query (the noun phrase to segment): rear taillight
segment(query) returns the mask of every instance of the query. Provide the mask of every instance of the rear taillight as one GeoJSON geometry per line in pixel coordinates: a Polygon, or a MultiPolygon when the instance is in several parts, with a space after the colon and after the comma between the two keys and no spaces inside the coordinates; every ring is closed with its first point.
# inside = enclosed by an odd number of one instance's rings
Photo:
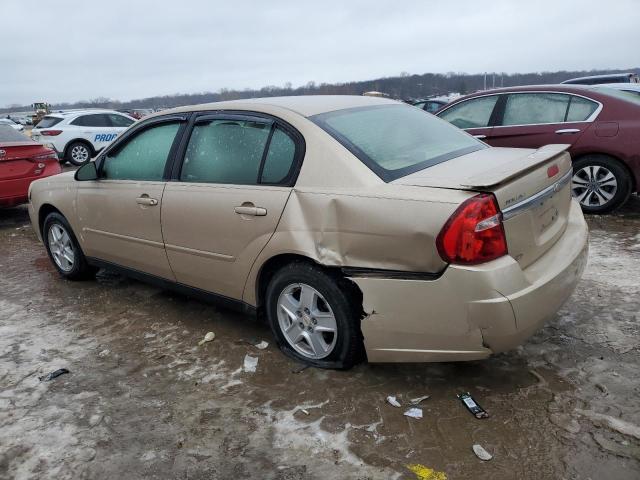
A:
{"type": "Polygon", "coordinates": [[[467,265],[474,265],[493,260],[507,254],[507,245],[502,220],[502,215],[496,200],[493,194],[479,194],[463,202],[448,220],[436,239],[436,243],[439,254],[448,263],[467,265]]]}
{"type": "Polygon", "coordinates": [[[39,133],[44,136],[56,136],[62,133],[62,130],[43,130],[39,133]]]}

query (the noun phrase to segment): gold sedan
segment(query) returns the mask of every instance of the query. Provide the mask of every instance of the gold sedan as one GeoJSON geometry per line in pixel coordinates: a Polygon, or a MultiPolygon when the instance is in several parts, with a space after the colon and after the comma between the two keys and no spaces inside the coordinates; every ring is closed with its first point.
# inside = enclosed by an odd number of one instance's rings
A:
{"type": "Polygon", "coordinates": [[[306,96],[247,100],[183,107],[152,115],[135,124],[94,160],[76,171],[37,181],[30,187],[30,217],[56,269],[68,280],[88,278],[100,267],[119,270],[136,278],[243,309],[266,318],[283,352],[316,366],[347,368],[364,358],[377,362],[412,362],[480,359],[518,345],[552,317],[572,292],[583,271],[587,255],[587,229],[582,213],[570,194],[571,160],[564,145],[551,145],[536,150],[492,148],[446,122],[416,108],[383,98],[339,96],[306,96]]]}

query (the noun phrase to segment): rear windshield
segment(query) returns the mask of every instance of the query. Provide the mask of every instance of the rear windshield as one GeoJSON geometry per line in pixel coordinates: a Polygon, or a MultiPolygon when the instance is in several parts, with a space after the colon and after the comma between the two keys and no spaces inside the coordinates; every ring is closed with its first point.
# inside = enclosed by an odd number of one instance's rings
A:
{"type": "Polygon", "coordinates": [[[46,116],[42,118],[42,119],[36,126],[35,128],[49,128],[57,124],[62,121],[62,118],[49,116],[46,116]]]}
{"type": "Polygon", "coordinates": [[[640,106],[640,96],[632,92],[605,87],[594,87],[593,90],[599,93],[609,95],[617,98],[640,106]]]}
{"type": "Polygon", "coordinates": [[[387,182],[446,161],[487,147],[488,146],[447,122],[412,106],[397,104],[347,109],[329,112],[311,117],[313,121],[348,149],[382,179],[387,182]]]}

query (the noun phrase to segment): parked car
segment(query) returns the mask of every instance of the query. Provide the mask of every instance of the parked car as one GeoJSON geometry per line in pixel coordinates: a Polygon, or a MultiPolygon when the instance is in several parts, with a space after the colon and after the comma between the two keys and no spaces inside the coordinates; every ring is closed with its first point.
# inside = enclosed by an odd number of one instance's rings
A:
{"type": "Polygon", "coordinates": [[[636,73],[623,73],[621,74],[610,74],[598,75],[575,78],[563,81],[562,84],[570,84],[593,85],[607,83],[640,83],[640,79],[636,73]]]}
{"type": "Polygon", "coordinates": [[[33,129],[31,134],[33,139],[44,143],[54,149],[62,161],[66,161],[77,166],[85,164],[128,127],[136,121],[132,118],[113,110],[73,110],[49,114],[43,117],[33,129]]]}
{"type": "Polygon", "coordinates": [[[54,151],[39,144],[7,125],[0,124],[0,207],[8,207],[28,202],[28,189],[32,181],[60,173],[61,168],[54,151]]]}
{"type": "Polygon", "coordinates": [[[600,84],[599,86],[605,87],[625,92],[629,93],[636,96],[640,96],[640,84],[634,83],[609,83],[605,84],[600,84]]]}
{"type": "Polygon", "coordinates": [[[416,107],[424,110],[430,113],[434,113],[448,103],[444,100],[434,99],[423,99],[417,100],[409,103],[416,107]]]}
{"type": "Polygon", "coordinates": [[[506,88],[480,92],[461,98],[442,109],[437,115],[493,146],[535,148],[554,143],[569,144],[574,170],[572,190],[584,211],[590,213],[603,213],[611,211],[624,203],[632,192],[637,192],[640,181],[640,100],[628,94],[604,87],[572,85],[543,85],[506,88]]]}
{"type": "Polygon", "coordinates": [[[0,125],[5,125],[10,127],[14,129],[15,130],[20,132],[24,130],[24,126],[20,124],[13,121],[13,120],[6,118],[2,118],[4,119],[0,119],[0,125]]]}
{"type": "Polygon", "coordinates": [[[516,346],[552,317],[572,292],[584,269],[587,253],[587,228],[580,207],[570,196],[571,161],[563,145],[533,150],[493,148],[434,116],[400,102],[365,96],[300,96],[224,102],[173,109],[149,117],[131,127],[93,161],[75,171],[32,184],[29,214],[57,271],[68,280],[87,278],[101,265],[145,280],[266,316],[279,346],[290,356],[321,367],[348,367],[362,358],[364,351],[371,362],[409,362],[481,359],[516,346]]]}

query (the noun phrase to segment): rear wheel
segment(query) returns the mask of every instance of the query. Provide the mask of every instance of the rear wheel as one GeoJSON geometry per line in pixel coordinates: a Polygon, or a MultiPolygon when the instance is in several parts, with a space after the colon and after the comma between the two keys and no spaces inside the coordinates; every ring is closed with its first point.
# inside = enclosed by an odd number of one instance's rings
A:
{"type": "Polygon", "coordinates": [[[86,143],[82,142],[73,142],[68,148],[65,156],[65,160],[76,166],[81,166],[88,162],[91,158],[91,149],[86,143]]]}
{"type": "Polygon", "coordinates": [[[627,171],[619,162],[605,155],[588,155],[575,161],[573,165],[572,194],[579,202],[585,213],[607,213],[622,205],[628,198],[631,192],[631,180],[627,171]]]}
{"type": "Polygon", "coordinates": [[[64,277],[71,280],[80,280],[90,278],[94,275],[97,269],[88,264],[84,255],[70,226],[65,217],[55,211],[46,217],[43,227],[43,238],[47,252],[56,270],[64,277]]]}
{"type": "Polygon", "coordinates": [[[317,267],[301,262],[297,262],[288,265],[275,273],[267,288],[266,295],[266,306],[269,323],[281,349],[289,355],[308,364],[326,368],[349,368],[363,358],[362,335],[360,329],[360,318],[361,306],[356,303],[353,287],[347,280],[331,275],[317,267]]]}

